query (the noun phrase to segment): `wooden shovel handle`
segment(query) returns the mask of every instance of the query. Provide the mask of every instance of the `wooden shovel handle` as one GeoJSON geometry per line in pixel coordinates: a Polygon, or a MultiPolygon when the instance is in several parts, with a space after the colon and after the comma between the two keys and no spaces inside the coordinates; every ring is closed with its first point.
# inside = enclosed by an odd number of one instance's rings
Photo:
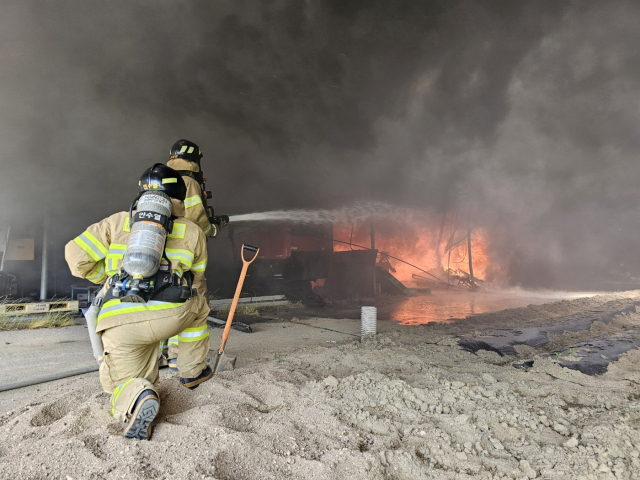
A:
{"type": "Polygon", "coordinates": [[[243,245],[241,251],[241,257],[243,265],[236,291],[230,308],[226,324],[222,336],[222,340],[220,348],[218,352],[219,354],[223,353],[225,344],[229,334],[231,327],[234,315],[242,288],[248,267],[257,257],[259,252],[259,248],[249,245],[243,245]],[[255,255],[248,261],[244,259],[244,250],[255,252],[255,255]]]}

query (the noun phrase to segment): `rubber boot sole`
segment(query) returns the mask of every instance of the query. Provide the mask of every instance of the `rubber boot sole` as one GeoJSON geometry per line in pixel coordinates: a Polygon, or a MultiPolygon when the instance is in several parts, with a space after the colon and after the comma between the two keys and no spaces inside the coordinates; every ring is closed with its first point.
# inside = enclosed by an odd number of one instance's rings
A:
{"type": "Polygon", "coordinates": [[[203,377],[198,378],[188,383],[180,383],[185,387],[193,390],[197,387],[202,383],[212,378],[214,374],[213,370],[209,374],[203,377]]]}
{"type": "Polygon", "coordinates": [[[157,415],[159,408],[159,403],[158,398],[154,395],[147,395],[139,404],[133,413],[131,419],[124,432],[124,436],[127,438],[133,438],[142,440],[151,438],[151,424],[157,415]]]}

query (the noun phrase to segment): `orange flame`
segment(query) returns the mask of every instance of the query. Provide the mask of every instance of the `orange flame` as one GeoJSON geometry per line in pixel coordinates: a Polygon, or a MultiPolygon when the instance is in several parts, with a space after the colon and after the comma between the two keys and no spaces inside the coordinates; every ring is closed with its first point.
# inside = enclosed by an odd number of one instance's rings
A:
{"type": "MultiPolygon", "coordinates": [[[[426,227],[413,226],[383,225],[375,225],[375,247],[379,251],[378,262],[387,262],[392,268],[391,273],[402,282],[414,282],[413,274],[429,279],[433,278],[411,266],[391,258],[384,259],[384,253],[397,257],[426,271],[430,271],[443,281],[447,281],[446,271],[448,267],[453,275],[469,272],[469,259],[466,232],[458,231],[455,242],[458,246],[452,247],[450,257],[447,248],[447,241],[441,240],[438,246],[438,233],[426,227]]],[[[367,248],[371,248],[371,225],[364,222],[352,225],[335,225],[333,237],[343,243],[334,242],[334,251],[357,250],[357,245],[367,248]]],[[[474,277],[484,279],[489,266],[487,233],[481,228],[477,228],[472,231],[471,237],[474,277]]]]}

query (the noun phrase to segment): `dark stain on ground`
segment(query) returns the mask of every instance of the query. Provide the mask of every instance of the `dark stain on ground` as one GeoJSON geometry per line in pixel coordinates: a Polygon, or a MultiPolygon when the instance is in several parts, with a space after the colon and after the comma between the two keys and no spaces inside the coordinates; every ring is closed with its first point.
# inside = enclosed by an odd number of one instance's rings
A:
{"type": "Polygon", "coordinates": [[[556,356],[561,366],[571,369],[576,370],[588,375],[598,375],[606,372],[610,363],[618,360],[622,354],[640,347],[640,331],[628,331],[623,334],[611,336],[606,336],[579,342],[564,350],[547,356],[556,356]],[[570,361],[567,357],[571,357],[570,361]]]}
{"type": "MultiPolygon", "coordinates": [[[[589,318],[585,319],[583,314],[555,319],[554,322],[562,324],[545,327],[532,327],[517,329],[496,330],[485,336],[461,336],[458,342],[462,349],[475,354],[479,350],[493,351],[502,356],[518,354],[514,345],[525,345],[535,348],[540,348],[549,343],[548,333],[561,335],[565,332],[575,332],[589,330],[592,324],[597,321],[608,325],[615,316],[635,312],[637,306],[640,307],[640,302],[634,302],[634,304],[623,309],[607,312],[596,312],[589,318]],[[577,323],[570,322],[579,318],[577,323]]],[[[618,360],[622,354],[632,349],[640,348],[640,337],[638,330],[624,332],[616,335],[609,335],[578,342],[562,351],[547,355],[557,357],[561,366],[580,371],[588,375],[598,375],[606,372],[610,362],[618,360]]],[[[514,364],[514,367],[526,370],[532,366],[524,364],[514,364]]]]}

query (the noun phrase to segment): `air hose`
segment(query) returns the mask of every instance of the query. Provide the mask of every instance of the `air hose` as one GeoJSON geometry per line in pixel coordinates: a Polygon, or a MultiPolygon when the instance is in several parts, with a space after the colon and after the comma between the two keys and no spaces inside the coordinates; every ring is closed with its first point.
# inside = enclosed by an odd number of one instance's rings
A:
{"type": "Polygon", "coordinates": [[[37,377],[32,379],[9,383],[0,385],[0,392],[16,389],[61,379],[83,374],[94,372],[99,370],[99,366],[98,364],[79,369],[73,370],[37,377]]]}

